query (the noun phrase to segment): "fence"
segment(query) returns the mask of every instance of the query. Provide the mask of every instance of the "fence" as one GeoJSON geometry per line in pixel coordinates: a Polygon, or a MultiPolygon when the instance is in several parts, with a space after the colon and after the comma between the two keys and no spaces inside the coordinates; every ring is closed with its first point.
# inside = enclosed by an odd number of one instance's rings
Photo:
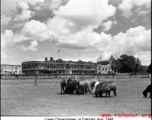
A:
{"type": "Polygon", "coordinates": [[[1,79],[35,79],[35,77],[38,79],[51,79],[55,78],[62,79],[66,78],[65,79],[70,77],[71,78],[76,79],[74,78],[79,79],[95,79],[93,78],[99,79],[103,78],[110,79],[117,78],[115,79],[130,78],[148,78],[152,75],[146,74],[138,74],[122,73],[118,73],[114,75],[106,74],[96,74],[90,75],[86,74],[82,75],[76,74],[43,74],[27,75],[1,75],[1,79]]]}
{"type": "Polygon", "coordinates": [[[117,73],[115,76],[116,80],[117,79],[130,78],[131,78],[131,74],[129,73],[117,73]]]}
{"type": "Polygon", "coordinates": [[[134,78],[150,78],[150,75],[145,73],[146,74],[131,74],[131,77],[134,78]]]}
{"type": "Polygon", "coordinates": [[[65,78],[66,80],[66,78],[81,79],[88,79],[95,78],[95,75],[78,75],[64,74],[44,74],[46,75],[42,74],[44,75],[38,74],[40,75],[36,74],[38,75],[1,75],[1,79],[36,79],[34,78],[41,79],[55,79],[53,78],[64,79],[65,78]]]}

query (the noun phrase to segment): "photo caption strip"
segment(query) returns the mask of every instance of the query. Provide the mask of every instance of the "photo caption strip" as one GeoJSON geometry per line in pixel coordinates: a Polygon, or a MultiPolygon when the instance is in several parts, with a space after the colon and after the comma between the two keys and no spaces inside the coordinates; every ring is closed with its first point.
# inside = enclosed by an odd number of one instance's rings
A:
{"type": "Polygon", "coordinates": [[[23,117],[11,117],[3,116],[2,115],[1,120],[22,120],[20,119],[24,120],[28,120],[26,119],[31,120],[35,120],[33,119],[40,120],[126,120],[130,119],[130,120],[134,119],[143,120],[151,120],[151,116],[152,116],[151,114],[144,114],[140,115],[136,114],[126,114],[122,113],[120,114],[113,114],[115,115],[109,114],[101,114],[101,116],[89,116],[73,117],[25,117],[27,116],[23,117]]]}

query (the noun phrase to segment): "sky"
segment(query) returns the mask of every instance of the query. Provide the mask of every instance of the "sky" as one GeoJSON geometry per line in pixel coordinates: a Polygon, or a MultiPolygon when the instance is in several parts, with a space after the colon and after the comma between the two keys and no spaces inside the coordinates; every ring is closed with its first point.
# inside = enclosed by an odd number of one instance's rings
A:
{"type": "Polygon", "coordinates": [[[96,62],[102,60],[109,60],[111,54],[116,59],[125,54],[129,56],[133,56],[139,59],[142,65],[146,65],[148,66],[151,62],[151,0],[1,0],[1,64],[20,64],[25,61],[44,61],[46,56],[49,60],[51,56],[56,60],[60,58],[66,61],[70,60],[75,61],[79,60],[96,62]]]}

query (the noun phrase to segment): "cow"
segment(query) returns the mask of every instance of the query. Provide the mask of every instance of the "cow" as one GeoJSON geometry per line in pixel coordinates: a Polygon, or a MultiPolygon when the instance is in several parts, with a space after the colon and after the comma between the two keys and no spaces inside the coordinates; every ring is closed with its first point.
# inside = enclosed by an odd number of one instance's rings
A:
{"type": "Polygon", "coordinates": [[[102,94],[105,93],[106,93],[106,97],[108,92],[109,94],[110,91],[109,86],[108,88],[105,84],[104,86],[103,83],[99,83],[99,85],[98,83],[94,92],[95,96],[97,97],[99,97],[97,96],[102,97],[102,94]]]}
{"type": "Polygon", "coordinates": [[[65,92],[65,93],[70,94],[74,94],[74,92],[75,90],[77,94],[80,94],[80,88],[79,90],[80,86],[79,81],[77,80],[73,80],[69,82],[66,87],[65,92]]]}
{"type": "Polygon", "coordinates": [[[94,95],[97,85],[101,82],[97,81],[96,82],[93,89],[93,93],[94,95]]]}
{"type": "Polygon", "coordinates": [[[68,80],[63,79],[62,81],[61,79],[60,85],[61,89],[61,93],[65,93],[66,86],[68,85],[70,81],[71,81],[73,80],[69,78],[68,80]]]}
{"type": "Polygon", "coordinates": [[[102,81],[104,82],[100,82],[99,85],[98,83],[95,89],[94,93],[96,96],[97,98],[98,96],[102,97],[102,94],[105,93],[107,94],[105,95],[110,97],[110,92],[113,91],[114,92],[114,96],[117,96],[116,91],[117,90],[116,85],[113,81],[102,81]]]}
{"type": "Polygon", "coordinates": [[[88,86],[88,90],[92,95],[95,87],[95,84],[99,81],[95,79],[90,79],[92,80],[87,80],[89,81],[88,86]]]}
{"type": "Polygon", "coordinates": [[[70,80],[71,82],[72,80],[73,79],[69,78],[66,83],[69,84],[70,80]]]}
{"type": "Polygon", "coordinates": [[[80,81],[79,83],[80,87],[79,87],[81,95],[82,94],[88,93],[87,92],[88,88],[88,82],[86,81],[80,81]]]}
{"type": "Polygon", "coordinates": [[[90,87],[93,92],[93,88],[95,87],[96,82],[98,82],[98,80],[94,79],[89,80],[90,82],[90,87]]]}
{"type": "MultiPolygon", "coordinates": [[[[117,97],[117,90],[116,83],[112,81],[107,81],[109,82],[106,82],[108,87],[110,88],[110,91],[113,91],[115,97],[116,95],[117,97]]],[[[110,93],[109,94],[110,96],[110,93]]]]}
{"type": "Polygon", "coordinates": [[[84,80],[79,82],[80,84],[80,88],[81,94],[87,93],[86,94],[88,93],[86,92],[91,92],[89,93],[93,94],[94,86],[95,88],[95,83],[98,82],[97,80],[93,79],[89,80],[84,80]]]}
{"type": "Polygon", "coordinates": [[[150,93],[150,97],[149,95],[150,99],[152,96],[152,92],[151,94],[152,89],[152,85],[151,84],[147,86],[147,87],[143,92],[144,97],[147,97],[147,94],[150,93]]]}
{"type": "Polygon", "coordinates": [[[61,93],[65,93],[66,86],[67,84],[65,79],[63,79],[62,81],[61,79],[60,85],[61,89],[61,93]]]}

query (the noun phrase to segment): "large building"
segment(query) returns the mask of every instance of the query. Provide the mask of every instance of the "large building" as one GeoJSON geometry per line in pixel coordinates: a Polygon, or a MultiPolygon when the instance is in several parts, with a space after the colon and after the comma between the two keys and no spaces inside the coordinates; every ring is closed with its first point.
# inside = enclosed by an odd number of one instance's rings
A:
{"type": "Polygon", "coordinates": [[[22,74],[22,66],[20,65],[11,65],[5,64],[1,64],[1,74],[5,74],[9,75],[16,74],[22,74]]]}
{"type": "Polygon", "coordinates": [[[44,61],[32,61],[22,62],[22,72],[25,74],[96,74],[96,63],[90,62],[85,62],[80,60],[76,62],[74,61],[65,61],[59,58],[60,59],[54,60],[52,57],[48,60],[46,57],[44,61]]]}
{"type": "Polygon", "coordinates": [[[110,59],[106,61],[104,61],[100,58],[97,62],[97,73],[99,74],[102,73],[100,74],[105,74],[114,73],[114,71],[112,69],[112,65],[115,60],[113,56],[111,55],[110,59]]]}

